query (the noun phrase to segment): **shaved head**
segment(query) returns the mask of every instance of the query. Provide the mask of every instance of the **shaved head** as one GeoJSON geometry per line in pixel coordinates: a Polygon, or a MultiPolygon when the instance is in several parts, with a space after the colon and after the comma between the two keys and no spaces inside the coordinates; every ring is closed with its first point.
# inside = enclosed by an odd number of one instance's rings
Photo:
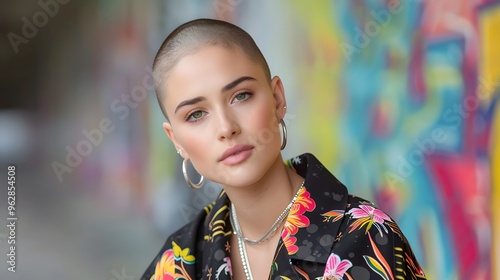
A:
{"type": "Polygon", "coordinates": [[[198,19],[183,24],[178,27],[171,33],[168,36],[162,44],[155,57],[153,65],[153,71],[156,95],[163,114],[168,119],[166,111],[163,102],[165,93],[163,89],[170,70],[185,56],[194,53],[203,47],[208,46],[218,46],[230,49],[239,48],[247,55],[250,60],[261,66],[264,73],[269,82],[271,81],[270,71],[267,63],[264,57],[252,38],[248,33],[239,27],[230,23],[223,21],[211,19],[198,19]]]}

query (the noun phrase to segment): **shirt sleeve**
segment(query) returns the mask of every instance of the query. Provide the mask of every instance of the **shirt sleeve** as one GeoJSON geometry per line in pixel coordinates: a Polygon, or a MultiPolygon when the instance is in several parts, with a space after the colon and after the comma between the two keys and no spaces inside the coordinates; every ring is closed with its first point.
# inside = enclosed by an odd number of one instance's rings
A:
{"type": "Polygon", "coordinates": [[[385,213],[368,202],[364,201],[358,204],[354,202],[346,212],[346,216],[340,232],[337,236],[337,240],[329,257],[325,269],[325,279],[330,276],[346,279],[388,279],[426,279],[425,275],[414,255],[408,242],[396,223],[385,213]]]}

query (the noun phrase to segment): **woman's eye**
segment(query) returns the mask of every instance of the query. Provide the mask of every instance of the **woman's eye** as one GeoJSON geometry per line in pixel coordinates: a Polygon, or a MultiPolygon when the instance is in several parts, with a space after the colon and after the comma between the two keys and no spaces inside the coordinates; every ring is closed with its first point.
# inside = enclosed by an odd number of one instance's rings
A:
{"type": "Polygon", "coordinates": [[[188,114],[187,121],[190,122],[195,122],[202,118],[204,116],[204,112],[200,110],[194,112],[189,115],[188,114]]]}
{"type": "Polygon", "coordinates": [[[238,102],[244,101],[250,98],[252,94],[248,92],[241,92],[243,93],[238,93],[234,98],[235,101],[240,101],[238,102]]]}

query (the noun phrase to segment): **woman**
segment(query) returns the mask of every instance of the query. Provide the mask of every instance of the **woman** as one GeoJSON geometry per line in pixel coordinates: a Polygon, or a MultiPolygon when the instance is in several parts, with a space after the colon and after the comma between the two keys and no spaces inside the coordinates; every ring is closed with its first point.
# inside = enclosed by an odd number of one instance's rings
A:
{"type": "Polygon", "coordinates": [[[348,194],[347,190],[312,154],[303,154],[284,163],[280,152],[286,144],[286,128],[283,119],[286,112],[286,101],[283,85],[278,75],[272,78],[266,61],[250,36],[238,27],[223,21],[199,19],[181,25],[168,36],[158,51],[153,66],[159,104],[167,120],[162,127],[184,160],[183,168],[186,181],[191,187],[200,188],[205,177],[220,184],[223,190],[217,200],[202,211],[195,220],[170,236],[141,279],[380,279],[425,279],[424,275],[406,239],[394,221],[370,202],[348,194]],[[202,176],[200,184],[193,183],[185,171],[189,161],[202,176]]]}

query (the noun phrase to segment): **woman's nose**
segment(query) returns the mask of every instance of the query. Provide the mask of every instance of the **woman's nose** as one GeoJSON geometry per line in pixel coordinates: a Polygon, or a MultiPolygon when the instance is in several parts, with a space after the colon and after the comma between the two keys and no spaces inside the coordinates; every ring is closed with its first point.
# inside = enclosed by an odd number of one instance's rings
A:
{"type": "Polygon", "coordinates": [[[221,114],[220,118],[219,116],[219,121],[216,125],[218,126],[219,133],[218,137],[219,141],[223,141],[223,140],[232,138],[233,136],[238,135],[241,131],[240,127],[234,118],[231,117],[226,114],[221,114]]]}

